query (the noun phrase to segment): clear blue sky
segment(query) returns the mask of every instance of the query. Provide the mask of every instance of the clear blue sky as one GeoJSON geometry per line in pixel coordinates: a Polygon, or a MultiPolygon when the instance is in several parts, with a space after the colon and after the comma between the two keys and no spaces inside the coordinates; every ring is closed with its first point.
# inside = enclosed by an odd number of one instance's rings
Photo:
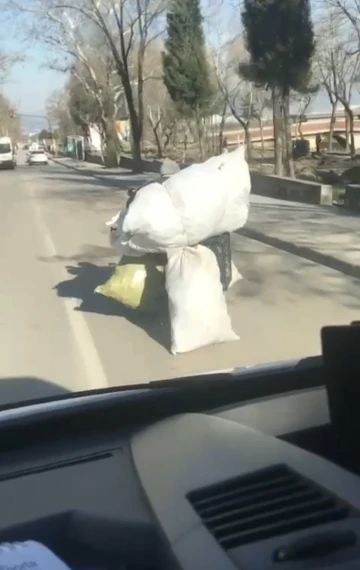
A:
{"type": "MultiPolygon", "coordinates": [[[[19,31],[14,28],[0,16],[0,27],[8,33],[2,35],[0,42],[0,48],[6,51],[24,53],[25,61],[15,65],[7,82],[4,86],[3,90],[19,113],[30,114],[44,114],[46,100],[53,91],[59,89],[65,81],[65,75],[50,70],[46,68],[47,51],[45,47],[29,48],[19,36],[19,31]]],[[[209,4],[213,7],[217,4],[229,14],[234,10],[231,0],[203,0],[204,11],[209,4]]],[[[311,106],[311,111],[327,111],[329,106],[326,95],[320,93],[311,106]]],[[[359,94],[354,89],[354,104],[360,104],[359,94]]]]}
{"type": "MultiPolygon", "coordinates": [[[[59,73],[46,69],[47,51],[46,47],[31,47],[24,40],[19,32],[20,27],[11,21],[2,13],[0,16],[0,25],[3,32],[0,39],[0,49],[10,53],[17,53],[23,56],[24,60],[14,66],[6,82],[2,87],[2,91],[10,100],[19,113],[27,114],[44,115],[46,100],[53,91],[61,88],[65,80],[64,74],[59,73]]],[[[45,121],[36,121],[36,128],[46,127],[46,124],[41,124],[45,121]]],[[[23,120],[27,128],[34,123],[30,120],[23,120]]]]}
{"type": "Polygon", "coordinates": [[[61,87],[65,79],[64,75],[44,68],[46,57],[44,50],[38,49],[36,50],[26,51],[26,61],[16,64],[5,86],[4,91],[19,112],[27,113],[40,114],[44,113],[46,99],[53,91],[61,87]]]}

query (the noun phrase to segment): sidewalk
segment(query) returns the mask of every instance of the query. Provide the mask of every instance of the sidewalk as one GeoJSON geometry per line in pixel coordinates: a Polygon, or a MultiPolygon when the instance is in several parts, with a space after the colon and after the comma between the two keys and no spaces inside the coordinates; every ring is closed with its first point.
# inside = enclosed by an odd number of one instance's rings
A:
{"type": "Polygon", "coordinates": [[[77,171],[81,171],[83,174],[96,177],[109,176],[115,176],[123,174],[128,172],[118,167],[109,169],[100,164],[79,160],[74,159],[69,157],[52,157],[53,162],[60,164],[66,167],[77,171]]]}
{"type": "MultiPolygon", "coordinates": [[[[238,232],[245,236],[334,269],[351,276],[360,278],[360,216],[348,213],[341,208],[330,206],[320,206],[280,200],[252,195],[250,214],[246,227],[238,232]]],[[[67,158],[55,159],[57,163],[103,181],[110,177],[116,180],[131,175],[128,171],[119,168],[106,170],[103,166],[67,158]]],[[[154,175],[148,173],[142,175],[144,182],[152,179],[154,175]]]]}
{"type": "Polygon", "coordinates": [[[245,228],[239,232],[247,236],[286,251],[343,272],[348,275],[360,278],[360,217],[346,212],[342,209],[332,206],[318,206],[278,200],[253,195],[249,219],[245,228]]]}

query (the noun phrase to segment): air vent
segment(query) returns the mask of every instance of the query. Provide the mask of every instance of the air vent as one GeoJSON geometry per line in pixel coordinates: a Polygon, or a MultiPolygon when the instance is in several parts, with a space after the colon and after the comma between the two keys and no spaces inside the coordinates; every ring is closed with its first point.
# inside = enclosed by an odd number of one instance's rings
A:
{"type": "Polygon", "coordinates": [[[294,531],[332,522],[349,516],[350,507],[335,496],[290,469],[285,465],[279,465],[189,493],[188,498],[205,525],[225,550],[294,531]]]}

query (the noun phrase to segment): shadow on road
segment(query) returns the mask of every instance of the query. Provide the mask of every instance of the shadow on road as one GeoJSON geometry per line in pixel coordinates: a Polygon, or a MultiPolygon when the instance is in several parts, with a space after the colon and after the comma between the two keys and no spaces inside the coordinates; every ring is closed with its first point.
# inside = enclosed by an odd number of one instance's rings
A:
{"type": "Polygon", "coordinates": [[[99,266],[89,262],[80,262],[75,266],[67,266],[66,268],[71,278],[68,280],[60,282],[55,287],[58,296],[65,298],[75,298],[81,301],[80,306],[76,309],[84,312],[124,318],[136,326],[142,329],[153,339],[169,350],[170,326],[166,302],[155,315],[149,315],[128,309],[115,301],[94,293],[94,289],[99,285],[104,283],[110,276],[113,270],[114,264],[110,264],[105,266],[99,266]]]}
{"type": "Polygon", "coordinates": [[[75,184],[79,186],[79,191],[84,191],[84,185],[96,188],[114,188],[120,191],[125,191],[131,188],[144,186],[154,180],[150,176],[146,177],[134,177],[116,178],[115,175],[106,177],[97,175],[96,176],[87,176],[80,172],[77,175],[71,176],[70,175],[60,176],[53,175],[49,176],[44,176],[43,179],[47,180],[63,182],[67,184],[75,184]]]}
{"type": "Polygon", "coordinates": [[[35,377],[22,376],[20,377],[8,377],[0,378],[0,409],[10,404],[31,403],[31,401],[36,401],[50,399],[70,394],[70,391],[52,382],[35,377]]]}
{"type": "Polygon", "coordinates": [[[89,244],[85,244],[79,253],[67,256],[60,255],[46,256],[38,256],[39,261],[46,262],[46,263],[53,262],[76,262],[103,259],[114,257],[114,249],[109,246],[108,247],[89,244]]]}

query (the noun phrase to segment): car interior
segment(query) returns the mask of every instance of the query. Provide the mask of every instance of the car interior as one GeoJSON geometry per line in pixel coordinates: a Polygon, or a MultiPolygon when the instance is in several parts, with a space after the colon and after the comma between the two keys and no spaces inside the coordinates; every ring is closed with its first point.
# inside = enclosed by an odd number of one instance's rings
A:
{"type": "Polygon", "coordinates": [[[24,415],[11,414],[0,423],[1,436],[0,497],[2,507],[0,542],[36,540],[48,546],[73,569],[96,570],[225,569],[351,569],[360,568],[360,455],[358,446],[360,398],[358,385],[360,326],[356,323],[343,327],[326,327],[321,332],[322,355],[279,367],[273,366],[157,382],[126,389],[115,389],[102,398],[78,402],[74,394],[71,406],[53,407],[44,412],[24,415]]]}

